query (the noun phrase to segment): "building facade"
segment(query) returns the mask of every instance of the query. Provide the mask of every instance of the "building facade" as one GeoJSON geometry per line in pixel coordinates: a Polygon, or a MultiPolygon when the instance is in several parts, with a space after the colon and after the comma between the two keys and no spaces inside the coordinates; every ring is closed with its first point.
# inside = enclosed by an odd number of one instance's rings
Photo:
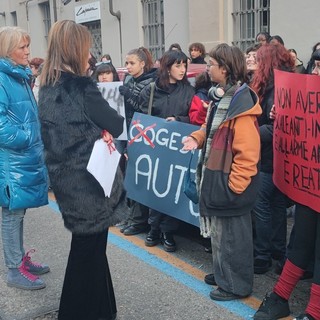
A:
{"type": "Polygon", "coordinates": [[[315,43],[320,41],[320,25],[318,19],[320,0],[283,0],[279,1],[273,0],[23,0],[0,0],[0,26],[11,25],[18,25],[29,32],[32,40],[31,47],[31,57],[45,57],[47,45],[48,32],[55,21],[65,19],[71,19],[88,27],[93,37],[92,53],[98,58],[107,52],[111,55],[114,65],[118,67],[123,65],[126,53],[130,50],[143,45],[150,49],[155,59],[160,57],[165,50],[173,43],[179,43],[186,54],[189,44],[193,42],[202,42],[208,50],[222,42],[236,45],[244,49],[254,42],[256,34],[260,31],[267,31],[273,35],[278,34],[284,39],[286,48],[295,48],[299,57],[306,64],[311,54],[311,48],[315,43]]]}

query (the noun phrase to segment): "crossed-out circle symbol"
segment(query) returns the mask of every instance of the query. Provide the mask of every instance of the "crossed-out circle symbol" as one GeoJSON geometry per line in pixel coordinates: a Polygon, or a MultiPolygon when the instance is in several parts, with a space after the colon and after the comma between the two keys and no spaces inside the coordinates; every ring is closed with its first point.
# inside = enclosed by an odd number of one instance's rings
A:
{"type": "Polygon", "coordinates": [[[153,149],[155,146],[153,142],[151,140],[147,135],[146,132],[155,127],[156,125],[155,123],[143,129],[140,128],[139,125],[140,122],[138,121],[134,121],[133,124],[135,127],[139,132],[139,133],[130,140],[129,140],[128,144],[130,145],[136,140],[141,137],[143,137],[149,144],[153,149]]]}

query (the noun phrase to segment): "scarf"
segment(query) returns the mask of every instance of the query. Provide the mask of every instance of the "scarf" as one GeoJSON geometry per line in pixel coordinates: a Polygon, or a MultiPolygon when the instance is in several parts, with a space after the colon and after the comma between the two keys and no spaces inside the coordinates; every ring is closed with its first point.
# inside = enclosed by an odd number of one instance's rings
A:
{"type": "MultiPolygon", "coordinates": [[[[230,87],[226,91],[219,103],[216,107],[216,112],[214,109],[215,105],[212,103],[209,108],[206,121],[207,125],[207,129],[206,134],[207,138],[202,151],[202,155],[197,167],[197,182],[198,188],[201,194],[201,187],[206,166],[210,153],[212,141],[214,136],[220,125],[224,122],[227,117],[227,115],[231,101],[235,92],[239,87],[241,85],[237,84],[230,87]]],[[[212,221],[211,217],[207,216],[200,216],[200,233],[203,237],[208,238],[211,236],[211,225],[212,221]]]]}

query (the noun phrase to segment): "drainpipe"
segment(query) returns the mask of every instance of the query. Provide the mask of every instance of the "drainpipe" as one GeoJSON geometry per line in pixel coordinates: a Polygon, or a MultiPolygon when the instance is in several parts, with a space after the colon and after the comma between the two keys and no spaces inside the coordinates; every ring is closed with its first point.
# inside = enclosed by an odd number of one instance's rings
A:
{"type": "Polygon", "coordinates": [[[114,12],[113,7],[113,0],[109,0],[109,11],[111,15],[116,17],[118,19],[119,25],[120,44],[120,53],[121,65],[123,62],[123,57],[122,42],[122,38],[121,21],[121,12],[119,10],[116,12],[114,12]]]}
{"type": "Polygon", "coordinates": [[[53,0],[53,10],[54,22],[58,21],[57,20],[57,7],[56,0],[53,0]]]}
{"type": "Polygon", "coordinates": [[[27,32],[30,33],[30,27],[29,14],[29,10],[28,5],[30,1],[31,1],[33,0],[28,0],[26,1],[25,2],[26,13],[27,27],[27,32]]]}
{"type": "Polygon", "coordinates": [[[26,18],[29,23],[29,14],[28,3],[33,0],[28,0],[26,1],[25,2],[26,14],[26,18]]]}

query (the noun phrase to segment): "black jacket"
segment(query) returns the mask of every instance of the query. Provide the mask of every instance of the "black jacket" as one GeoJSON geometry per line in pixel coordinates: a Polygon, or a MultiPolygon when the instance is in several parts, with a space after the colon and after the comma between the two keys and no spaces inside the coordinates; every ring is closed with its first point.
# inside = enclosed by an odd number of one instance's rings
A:
{"type": "Polygon", "coordinates": [[[155,81],[157,72],[157,68],[153,68],[148,72],[143,74],[137,78],[130,77],[130,78],[126,83],[125,81],[125,85],[129,90],[130,88],[129,94],[124,95],[125,110],[126,116],[127,128],[129,128],[134,112],[138,111],[138,113],[140,109],[139,100],[140,93],[144,87],[150,83],[155,81]]]}
{"type": "Polygon", "coordinates": [[[110,198],[104,196],[103,189],[96,180],[86,169],[95,141],[100,138],[102,129],[107,129],[115,138],[122,133],[124,119],[116,113],[102,97],[95,83],[90,78],[77,76],[69,73],[62,73],[60,80],[53,86],[42,86],[39,93],[39,114],[42,128],[41,132],[45,150],[46,162],[52,187],[64,220],[65,227],[75,234],[90,234],[102,232],[115,223],[123,219],[127,212],[127,208],[120,169],[117,173],[110,198]]]}
{"type": "MultiPolygon", "coordinates": [[[[181,82],[177,82],[177,84],[173,87],[173,91],[170,92],[162,89],[158,86],[158,82],[156,81],[154,94],[151,115],[162,118],[172,117],[171,116],[175,117],[177,121],[180,121],[188,123],[190,122],[189,115],[189,111],[191,104],[191,102],[195,92],[193,87],[189,83],[185,84],[181,82]]],[[[140,95],[140,100],[141,112],[148,113],[148,109],[151,86],[147,85],[142,91],[140,95]]]]}
{"type": "Polygon", "coordinates": [[[258,117],[258,122],[260,130],[261,148],[261,162],[260,171],[267,173],[273,173],[273,121],[270,117],[270,112],[272,107],[274,103],[274,86],[273,81],[267,88],[264,96],[260,104],[262,108],[262,115],[258,117]]]}
{"type": "Polygon", "coordinates": [[[204,58],[200,56],[199,57],[192,59],[191,58],[191,63],[194,64],[206,64],[206,62],[204,58]]]}

